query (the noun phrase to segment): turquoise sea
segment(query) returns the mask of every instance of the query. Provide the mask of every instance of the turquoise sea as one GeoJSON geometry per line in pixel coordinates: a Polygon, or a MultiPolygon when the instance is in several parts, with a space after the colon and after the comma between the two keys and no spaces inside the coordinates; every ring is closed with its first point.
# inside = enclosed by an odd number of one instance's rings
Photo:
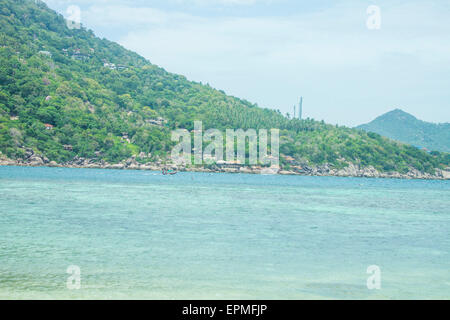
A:
{"type": "Polygon", "coordinates": [[[163,176],[159,172],[54,168],[0,167],[0,299],[316,299],[450,299],[450,181],[433,181],[324,177],[274,176],[236,174],[182,173],[172,176],[163,176]],[[374,264],[380,268],[381,289],[368,290],[366,283],[368,277],[367,268],[374,264]],[[69,275],[66,271],[73,264],[81,269],[81,289],[69,290],[66,285],[69,275]]]}

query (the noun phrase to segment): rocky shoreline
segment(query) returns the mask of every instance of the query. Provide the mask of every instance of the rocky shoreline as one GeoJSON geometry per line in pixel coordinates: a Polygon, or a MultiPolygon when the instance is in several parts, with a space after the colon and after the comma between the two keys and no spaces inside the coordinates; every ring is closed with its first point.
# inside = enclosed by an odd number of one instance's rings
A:
{"type": "Polygon", "coordinates": [[[56,163],[43,156],[34,153],[32,149],[27,149],[25,159],[13,160],[6,157],[0,153],[0,166],[21,166],[44,167],[86,168],[97,169],[143,170],[154,171],[161,171],[164,167],[182,172],[211,172],[259,174],[301,175],[304,176],[327,176],[350,177],[385,178],[408,179],[450,180],[450,168],[443,170],[437,169],[434,175],[428,173],[420,172],[412,167],[408,173],[390,172],[380,172],[371,166],[365,167],[349,163],[347,167],[341,169],[337,169],[327,164],[313,167],[307,166],[296,166],[289,170],[282,168],[266,168],[258,166],[227,166],[213,165],[206,167],[189,167],[181,165],[165,164],[162,161],[150,162],[143,164],[138,162],[134,157],[126,160],[120,163],[111,164],[101,160],[76,157],[71,161],[64,163],[56,163]]]}
{"type": "Polygon", "coordinates": [[[40,156],[28,151],[28,157],[24,160],[12,160],[0,155],[0,166],[12,166],[55,167],[78,168],[107,169],[136,170],[160,171],[164,168],[168,168],[182,172],[213,172],[236,173],[259,174],[301,175],[304,176],[327,176],[350,177],[384,178],[413,179],[446,180],[450,179],[450,168],[443,170],[437,169],[435,175],[424,173],[414,169],[405,174],[397,172],[380,172],[371,166],[362,168],[351,163],[346,167],[342,169],[335,169],[326,164],[314,167],[303,166],[300,171],[298,167],[290,170],[274,168],[265,168],[257,166],[238,166],[230,167],[214,165],[207,167],[190,167],[164,164],[160,161],[141,164],[134,157],[120,163],[111,164],[101,160],[99,161],[94,159],[76,158],[69,162],[60,164],[53,161],[49,161],[46,157],[40,156]]]}

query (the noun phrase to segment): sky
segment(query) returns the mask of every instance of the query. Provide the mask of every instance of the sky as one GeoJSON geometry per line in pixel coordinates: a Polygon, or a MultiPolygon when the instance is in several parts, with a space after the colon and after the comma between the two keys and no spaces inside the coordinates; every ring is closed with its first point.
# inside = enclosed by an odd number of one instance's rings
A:
{"type": "Polygon", "coordinates": [[[450,122],[450,0],[346,0],[146,0],[45,0],[49,7],[69,18],[74,15],[68,8],[75,5],[80,8],[80,20],[85,27],[94,31],[96,35],[117,42],[170,72],[184,75],[190,80],[206,83],[231,95],[246,99],[263,107],[276,109],[292,114],[294,106],[303,95],[303,116],[341,125],[354,126],[371,121],[378,116],[397,107],[425,121],[438,122],[450,122]]]}

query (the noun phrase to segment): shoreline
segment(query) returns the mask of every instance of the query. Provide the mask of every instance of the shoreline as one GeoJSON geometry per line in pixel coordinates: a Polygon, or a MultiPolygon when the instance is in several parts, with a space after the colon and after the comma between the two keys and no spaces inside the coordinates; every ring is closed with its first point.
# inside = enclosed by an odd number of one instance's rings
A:
{"type": "Polygon", "coordinates": [[[181,172],[231,173],[255,174],[272,175],[318,176],[337,177],[383,178],[389,179],[428,180],[450,180],[450,171],[446,170],[437,169],[435,175],[414,170],[404,174],[397,172],[380,172],[371,166],[363,168],[351,164],[347,167],[339,170],[335,169],[331,169],[326,165],[311,168],[307,171],[301,172],[281,169],[275,171],[267,168],[244,166],[231,168],[227,167],[219,167],[215,165],[210,168],[200,167],[182,167],[174,165],[166,165],[159,163],[151,163],[141,164],[134,161],[128,161],[114,164],[93,162],[88,161],[79,164],[71,163],[59,164],[53,161],[23,162],[15,160],[0,158],[0,166],[38,167],[61,168],[98,169],[126,170],[149,171],[162,171],[163,168],[169,168],[181,172]]]}

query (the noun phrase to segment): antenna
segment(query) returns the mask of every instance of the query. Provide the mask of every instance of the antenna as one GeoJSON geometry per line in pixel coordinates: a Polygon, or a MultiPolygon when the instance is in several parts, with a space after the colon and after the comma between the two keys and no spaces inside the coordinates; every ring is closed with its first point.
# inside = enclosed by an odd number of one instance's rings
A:
{"type": "Polygon", "coordinates": [[[303,103],[303,98],[301,95],[299,105],[299,119],[302,119],[303,103]]]}

